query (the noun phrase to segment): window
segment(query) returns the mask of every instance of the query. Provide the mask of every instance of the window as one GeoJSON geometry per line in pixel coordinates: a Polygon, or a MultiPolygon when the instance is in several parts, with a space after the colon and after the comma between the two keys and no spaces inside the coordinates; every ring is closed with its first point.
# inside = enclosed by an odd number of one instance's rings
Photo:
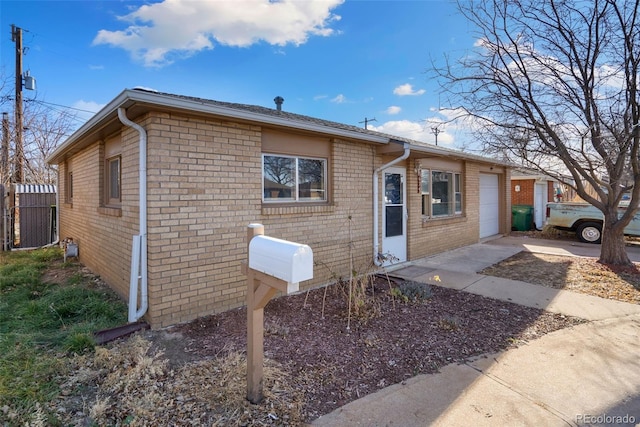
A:
{"type": "Polygon", "coordinates": [[[429,216],[431,211],[430,206],[430,172],[429,170],[421,170],[421,181],[422,203],[422,216],[429,216]]]}
{"type": "Polygon", "coordinates": [[[101,180],[101,196],[102,208],[101,212],[112,214],[114,209],[119,211],[121,204],[121,197],[122,185],[121,181],[122,173],[122,145],[120,135],[115,135],[105,141],[102,147],[101,160],[102,164],[100,182],[101,180]]]}
{"type": "Polygon", "coordinates": [[[421,170],[421,177],[422,209],[422,215],[429,217],[441,217],[458,215],[462,213],[462,190],[461,173],[431,170],[421,170]]]}
{"type": "Polygon", "coordinates": [[[119,155],[106,160],[105,169],[105,202],[106,206],[119,206],[121,203],[121,159],[119,155]]]}
{"type": "Polygon", "coordinates": [[[268,202],[318,202],[327,200],[327,163],[326,159],[308,158],[292,156],[274,155],[264,154],[263,159],[263,201],[268,202]]]}
{"type": "Polygon", "coordinates": [[[72,203],[73,201],[73,172],[69,170],[67,170],[66,179],[66,195],[65,199],[67,203],[72,203]]]}

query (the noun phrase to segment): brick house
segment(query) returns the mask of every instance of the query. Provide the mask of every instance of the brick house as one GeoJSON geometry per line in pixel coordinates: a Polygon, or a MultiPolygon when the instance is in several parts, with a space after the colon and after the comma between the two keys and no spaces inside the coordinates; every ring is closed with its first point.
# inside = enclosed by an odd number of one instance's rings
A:
{"type": "Polygon", "coordinates": [[[512,205],[524,205],[533,206],[533,221],[537,229],[542,229],[546,219],[546,204],[550,202],[559,201],[572,201],[575,197],[575,190],[559,182],[555,179],[533,170],[527,169],[513,169],[511,173],[511,201],[512,205]]]}
{"type": "Polygon", "coordinates": [[[227,103],[136,89],[123,91],[60,146],[47,161],[58,166],[60,238],[71,238],[78,244],[80,261],[100,276],[124,298],[130,296],[130,322],[143,316],[155,329],[244,305],[246,280],[241,273],[241,263],[246,260],[246,225],[256,222],[264,224],[267,235],[310,245],[315,257],[314,279],[301,284],[302,289],[327,283],[334,275],[349,275],[349,247],[353,252],[356,267],[364,268],[380,253],[393,254],[399,263],[477,242],[482,238],[510,231],[510,169],[498,161],[337,123],[286,112],[282,109],[227,103]],[[142,290],[140,309],[137,302],[139,286],[142,290]]]}

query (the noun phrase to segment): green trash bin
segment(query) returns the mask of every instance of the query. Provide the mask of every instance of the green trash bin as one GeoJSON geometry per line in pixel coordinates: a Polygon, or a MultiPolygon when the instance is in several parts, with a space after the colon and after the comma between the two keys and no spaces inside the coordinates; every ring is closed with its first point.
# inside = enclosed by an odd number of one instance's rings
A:
{"type": "Polygon", "coordinates": [[[533,206],[527,205],[512,205],[512,230],[523,231],[528,231],[533,229],[533,206]]]}

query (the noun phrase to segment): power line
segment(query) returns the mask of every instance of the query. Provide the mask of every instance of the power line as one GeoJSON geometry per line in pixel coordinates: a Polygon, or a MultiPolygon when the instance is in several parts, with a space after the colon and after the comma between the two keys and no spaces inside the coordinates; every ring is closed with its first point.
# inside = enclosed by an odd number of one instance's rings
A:
{"type": "MultiPolygon", "coordinates": [[[[32,102],[43,105],[43,107],[60,114],[66,114],[69,119],[77,122],[83,125],[86,121],[86,119],[78,117],[62,109],[62,108],[67,109],[76,110],[80,112],[84,112],[92,114],[95,114],[95,112],[90,111],[62,105],[58,104],[50,103],[45,102],[34,99],[29,99],[24,102],[32,102]],[[54,108],[58,106],[60,108],[54,108]]],[[[14,97],[3,97],[3,100],[14,100],[14,97]]]]}
{"type": "MultiPolygon", "coordinates": [[[[35,99],[26,99],[25,102],[33,102],[39,104],[48,105],[68,109],[92,114],[96,114],[96,111],[85,110],[74,107],[53,103],[48,102],[35,99]]],[[[3,102],[8,101],[12,101],[15,99],[10,96],[2,96],[0,99],[3,102]]]]}
{"type": "Polygon", "coordinates": [[[84,112],[93,114],[97,113],[94,111],[86,110],[68,106],[63,105],[59,104],[42,101],[40,100],[33,99],[31,100],[27,100],[27,102],[35,102],[40,104],[44,104],[58,107],[84,112]]]}

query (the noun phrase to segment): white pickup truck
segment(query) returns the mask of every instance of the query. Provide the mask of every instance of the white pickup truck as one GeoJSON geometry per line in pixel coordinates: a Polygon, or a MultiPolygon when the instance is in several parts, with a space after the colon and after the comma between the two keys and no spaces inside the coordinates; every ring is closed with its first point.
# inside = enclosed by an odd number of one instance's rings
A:
{"type": "MultiPolygon", "coordinates": [[[[558,229],[565,230],[574,231],[582,242],[596,244],[601,243],[601,237],[603,225],[603,216],[602,212],[591,204],[585,203],[564,202],[562,203],[548,203],[546,211],[546,224],[558,229]]],[[[640,210],[630,222],[625,229],[625,235],[640,236],[640,210]]],[[[625,208],[620,206],[620,216],[622,216],[625,208]]]]}

